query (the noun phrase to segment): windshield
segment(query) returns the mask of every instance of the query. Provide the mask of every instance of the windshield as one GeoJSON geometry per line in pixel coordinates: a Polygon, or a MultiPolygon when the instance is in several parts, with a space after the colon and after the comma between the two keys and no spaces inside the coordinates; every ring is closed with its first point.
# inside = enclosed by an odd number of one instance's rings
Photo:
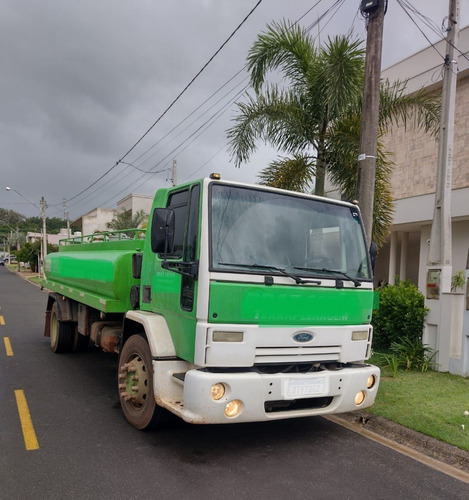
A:
{"type": "Polygon", "coordinates": [[[308,276],[314,275],[324,277],[328,275],[337,277],[337,272],[344,273],[348,277],[355,279],[371,279],[363,233],[357,208],[304,197],[248,188],[218,184],[211,184],[211,270],[276,274],[276,271],[289,270],[295,275],[308,276]],[[260,271],[260,266],[271,269],[271,273],[268,269],[260,271]]]}

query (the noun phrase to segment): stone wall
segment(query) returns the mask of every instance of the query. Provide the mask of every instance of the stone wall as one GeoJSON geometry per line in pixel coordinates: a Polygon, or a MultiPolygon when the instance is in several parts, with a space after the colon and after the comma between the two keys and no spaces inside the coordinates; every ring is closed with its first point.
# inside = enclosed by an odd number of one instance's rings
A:
{"type": "MultiPolygon", "coordinates": [[[[407,198],[435,192],[438,149],[438,140],[422,131],[415,129],[412,125],[408,126],[406,131],[403,126],[395,127],[381,140],[386,149],[393,153],[392,159],[394,163],[393,172],[391,183],[392,187],[392,194],[395,199],[407,198]]],[[[455,114],[454,156],[453,161],[453,189],[469,187],[469,76],[458,81],[455,114]]]]}

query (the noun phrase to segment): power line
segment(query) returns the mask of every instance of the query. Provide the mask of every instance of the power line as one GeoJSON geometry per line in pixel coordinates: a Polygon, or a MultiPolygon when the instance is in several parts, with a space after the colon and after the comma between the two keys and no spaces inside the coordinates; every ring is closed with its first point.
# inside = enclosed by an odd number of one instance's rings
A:
{"type": "MultiPolygon", "coordinates": [[[[235,79],[238,75],[244,71],[244,67],[237,72],[228,80],[220,87],[208,97],[189,114],[162,137],[151,146],[138,157],[133,161],[135,162],[139,160],[160,143],[173,132],[192,116],[208,102],[225,87],[235,79]]],[[[207,109],[198,119],[209,111],[207,109]]],[[[143,161],[140,165],[148,161],[148,159],[143,161]]],[[[224,97],[227,95],[226,93],[224,97]]],[[[239,86],[239,84],[236,85],[239,86]]]]}
{"type": "Polygon", "coordinates": [[[220,47],[215,52],[185,87],[163,112],[137,141],[133,145],[121,158],[100,177],[86,188],[68,200],[72,200],[79,196],[92,187],[95,183],[99,181],[108,174],[139,145],[142,141],[156,125],[167,113],[189,88],[221,51],[233,37],[262,2],[264,0],[258,0],[254,7],[250,11],[220,47]]]}
{"type": "MultiPolygon", "coordinates": [[[[169,166],[171,164],[171,160],[175,155],[183,152],[209,128],[228,110],[229,106],[245,92],[247,85],[226,103],[221,109],[220,109],[213,114],[200,126],[155,164],[152,168],[155,168],[163,164],[168,165],[168,168],[162,168],[156,171],[152,170],[146,171],[140,177],[142,180],[139,185],[135,183],[139,181],[134,181],[135,190],[137,189],[145,183],[150,178],[157,174],[171,170],[169,166]]],[[[126,184],[123,189],[120,190],[103,203],[106,205],[129,190],[129,183],[126,184]]],[[[135,165],[124,162],[120,163],[125,164],[135,167],[135,165]]]]}
{"type": "MultiPolygon", "coordinates": [[[[219,99],[194,120],[190,123],[167,143],[168,145],[180,136],[216,106],[225,99],[249,78],[246,76],[241,82],[236,84],[232,89],[227,92],[219,99]]],[[[219,89],[215,92],[200,105],[177,125],[160,140],[156,143],[144,153],[137,158],[134,163],[140,159],[145,154],[158,144],[172,132],[174,131],[199,109],[211,99],[235,77],[233,77],[219,89]]],[[[140,163],[140,166],[150,160],[158,151],[151,154],[147,159],[140,163]]],[[[243,70],[239,70],[235,76],[239,75],[243,70]]],[[[230,103],[234,101],[234,99],[230,98],[230,103]]],[[[237,98],[239,93],[238,93],[235,98],[237,98]]],[[[248,87],[246,86],[243,91],[248,87]]],[[[154,167],[158,165],[157,163],[154,167]]]]}
{"type": "Polygon", "coordinates": [[[256,4],[246,16],[243,20],[235,29],[231,34],[204,65],[186,86],[157,119],[150,127],[140,138],[124,155],[117,163],[121,162],[125,158],[131,153],[135,148],[146,136],[166,114],[188,89],[200,75],[208,66],[233,37],[236,33],[242,26],[262,2],[264,0],[259,0],[256,4]]]}
{"type": "Polygon", "coordinates": [[[413,6],[409,0],[400,0],[400,3],[405,6],[408,10],[414,14],[432,31],[437,35],[440,36],[444,33],[444,30],[439,27],[434,21],[427,16],[420,12],[417,8],[413,6]]]}
{"type": "MultiPolygon", "coordinates": [[[[397,0],[397,2],[402,9],[425,38],[429,44],[439,55],[445,61],[445,57],[439,51],[420,27],[417,23],[414,18],[410,13],[410,11],[417,15],[421,18],[429,19],[424,16],[416,9],[406,0],[397,0]]],[[[437,29],[438,36],[441,36],[437,29]]],[[[433,28],[432,29],[434,32],[433,28]]]]}
{"type": "MultiPolygon", "coordinates": [[[[136,162],[140,159],[183,123],[206,103],[211,99],[236,77],[244,71],[245,66],[236,73],[223,85],[210,96],[201,104],[162,138],[143,153],[136,159],[131,162],[134,167],[136,162]]],[[[107,175],[117,166],[118,162],[109,169],[92,184],[70,199],[71,200],[76,198],[88,190],[107,175]]],[[[315,5],[306,11],[296,22],[295,25],[323,1],[322,0],[318,0],[315,5]]],[[[258,6],[260,3],[259,1],[246,17],[243,22],[247,19],[258,6]]],[[[120,162],[127,155],[129,154],[130,150],[121,158],[120,162]]],[[[207,111],[206,111],[198,118],[200,119],[207,111]]],[[[242,84],[245,80],[243,78],[243,82],[239,83],[238,86],[242,84]]],[[[147,161],[148,159],[140,164],[141,165],[147,161]]],[[[135,144],[133,148],[134,149],[137,144],[135,144]]],[[[162,163],[160,161],[157,165],[162,163]]],[[[322,15],[320,19],[324,17],[322,15]]]]}
{"type": "MultiPolygon", "coordinates": [[[[217,51],[180,94],[168,107],[165,111],[152,125],[139,140],[127,152],[124,156],[95,181],[89,186],[76,195],[69,199],[69,201],[76,199],[94,186],[95,190],[89,195],[86,198],[100,189],[96,184],[109,174],[120,162],[139,170],[145,175],[141,177],[153,176],[159,173],[166,171],[167,169],[155,171],[151,170],[162,164],[169,155],[166,156],[149,169],[142,170],[141,166],[149,160],[155,153],[137,165],[138,160],[142,159],[146,154],[167,137],[184,122],[192,116],[219,92],[231,81],[244,71],[245,66],[242,68],[221,87],[210,96],[201,104],[177,125],[171,129],[168,133],[138,157],[130,162],[123,162],[123,159],[130,154],[150,131],[170,109],[195,79],[219,52],[239,28],[259,5],[262,2],[258,2],[223,45],[217,51]]],[[[182,152],[208,129],[212,125],[208,122],[213,119],[213,116],[203,124],[175,148],[170,154],[177,151],[182,152]],[[184,148],[183,147],[187,141],[191,141],[184,148]]],[[[325,24],[327,25],[338,11],[344,2],[344,0],[338,0],[330,7],[313,23],[305,29],[310,30],[320,22],[331,12],[336,9],[330,20],[325,24]]],[[[293,25],[297,24],[301,20],[323,1],[318,0],[313,7],[309,8],[293,25]]],[[[200,115],[193,123],[201,118],[211,109],[230,93],[228,93],[213,106],[200,115]]],[[[129,190],[129,184],[127,181],[125,189],[129,190]]],[[[112,181],[118,182],[117,175],[112,181]]],[[[118,176],[123,175],[125,168],[118,176]]],[[[236,86],[243,84],[245,79],[236,86]]],[[[194,173],[200,170],[200,166],[194,173]]],[[[242,91],[247,89],[247,85],[242,91]]],[[[75,204],[71,206],[77,206],[77,202],[75,204]]],[[[230,99],[230,103],[234,101],[230,99]]],[[[108,187],[109,183],[105,185],[108,187]]]]}
{"type": "MultiPolygon", "coordinates": [[[[343,4],[345,0],[336,0],[336,2],[330,7],[320,16],[319,15],[318,19],[305,28],[305,32],[309,32],[315,27],[331,12],[335,9],[337,8],[337,12],[343,4]]],[[[325,28],[323,26],[320,31],[325,28]]],[[[316,37],[321,33],[317,33],[319,34],[314,38],[318,38],[316,37]]],[[[334,17],[335,13],[331,16],[334,17]]],[[[327,22],[326,25],[328,24],[327,22]]]]}

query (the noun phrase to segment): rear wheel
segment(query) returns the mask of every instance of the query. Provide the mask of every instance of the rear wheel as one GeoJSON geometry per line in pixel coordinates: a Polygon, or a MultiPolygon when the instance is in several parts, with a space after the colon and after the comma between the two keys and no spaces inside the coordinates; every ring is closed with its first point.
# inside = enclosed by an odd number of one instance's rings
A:
{"type": "Polygon", "coordinates": [[[51,312],[50,323],[50,342],[51,350],[55,353],[60,353],[69,352],[73,349],[74,339],[74,323],[60,321],[58,315],[58,307],[56,302],[54,302],[51,312]]]}
{"type": "Polygon", "coordinates": [[[165,413],[164,409],[156,405],[153,388],[153,373],[152,358],[149,346],[146,340],[140,335],[133,335],[126,342],[123,347],[119,357],[118,372],[118,384],[121,407],[126,418],[129,423],[136,428],[141,430],[155,427],[161,416],[165,413]]]}

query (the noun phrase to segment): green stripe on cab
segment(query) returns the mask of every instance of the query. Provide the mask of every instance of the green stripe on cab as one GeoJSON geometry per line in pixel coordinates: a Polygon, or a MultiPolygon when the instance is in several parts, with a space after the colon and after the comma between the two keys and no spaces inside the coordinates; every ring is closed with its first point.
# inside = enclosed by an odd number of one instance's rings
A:
{"type": "Polygon", "coordinates": [[[373,303],[373,291],[368,289],[352,288],[341,289],[321,287],[285,286],[275,285],[217,282],[211,282],[210,287],[209,322],[214,323],[233,323],[267,325],[324,325],[328,326],[369,324],[371,319],[370,314],[373,303]]]}

